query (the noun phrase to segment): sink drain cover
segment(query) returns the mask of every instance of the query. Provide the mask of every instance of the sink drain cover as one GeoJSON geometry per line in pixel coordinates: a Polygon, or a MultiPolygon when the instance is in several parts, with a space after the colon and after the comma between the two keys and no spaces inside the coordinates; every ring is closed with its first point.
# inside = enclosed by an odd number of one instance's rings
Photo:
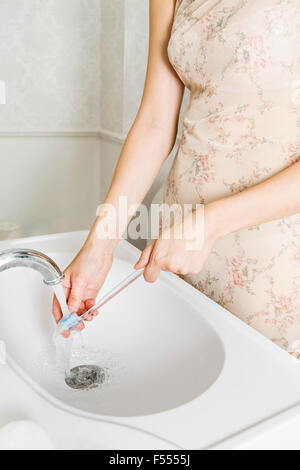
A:
{"type": "Polygon", "coordinates": [[[81,390],[95,388],[102,384],[105,379],[105,373],[103,369],[97,366],[93,365],[81,365],[71,369],[70,373],[65,379],[66,384],[72,389],[81,390]]]}

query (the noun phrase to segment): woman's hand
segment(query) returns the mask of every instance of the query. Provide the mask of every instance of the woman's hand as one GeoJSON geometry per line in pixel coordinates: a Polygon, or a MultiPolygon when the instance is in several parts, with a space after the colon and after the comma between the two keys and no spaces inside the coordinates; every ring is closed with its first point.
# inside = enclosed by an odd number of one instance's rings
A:
{"type": "Polygon", "coordinates": [[[156,282],[161,270],[184,275],[191,273],[198,273],[202,270],[209,255],[210,254],[217,239],[217,229],[213,215],[208,207],[204,208],[202,207],[176,223],[168,229],[163,231],[157,241],[155,241],[144,250],[138,262],[134,268],[138,270],[144,268],[144,277],[147,282],[156,282]]]}
{"type": "MultiPolygon", "coordinates": [[[[81,250],[66,270],[63,285],[70,313],[75,313],[82,315],[95,304],[96,297],[104,282],[113,262],[113,247],[109,240],[97,240],[97,242],[91,235],[81,250]]],[[[55,296],[53,302],[53,315],[57,323],[61,320],[62,316],[61,308],[55,296]]],[[[97,314],[97,310],[88,317],[86,321],[91,321],[97,314]]],[[[77,329],[82,330],[84,326],[83,322],[77,326],[77,329]]],[[[67,337],[71,334],[68,332],[64,332],[63,336],[67,337]]]]}

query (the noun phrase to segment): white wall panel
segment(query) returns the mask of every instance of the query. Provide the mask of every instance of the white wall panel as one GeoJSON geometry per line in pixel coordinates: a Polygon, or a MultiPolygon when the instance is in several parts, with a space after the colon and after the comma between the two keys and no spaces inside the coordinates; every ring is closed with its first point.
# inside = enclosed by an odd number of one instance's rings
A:
{"type": "Polygon", "coordinates": [[[0,221],[10,221],[20,224],[22,236],[78,230],[88,228],[94,219],[97,205],[100,199],[99,158],[99,139],[71,138],[27,138],[0,138],[0,221]]]}

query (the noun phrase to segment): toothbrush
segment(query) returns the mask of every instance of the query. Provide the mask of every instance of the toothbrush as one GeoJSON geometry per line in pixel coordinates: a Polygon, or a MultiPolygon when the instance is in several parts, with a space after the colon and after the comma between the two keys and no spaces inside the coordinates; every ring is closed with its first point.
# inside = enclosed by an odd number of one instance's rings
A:
{"type": "Polygon", "coordinates": [[[59,324],[62,331],[67,331],[72,329],[77,326],[80,322],[84,321],[92,312],[100,308],[117,295],[130,285],[136,280],[142,276],[143,270],[138,272],[134,271],[122,281],[119,283],[99,300],[96,304],[81,316],[79,316],[75,313],[71,314],[67,317],[63,317],[59,324]]]}

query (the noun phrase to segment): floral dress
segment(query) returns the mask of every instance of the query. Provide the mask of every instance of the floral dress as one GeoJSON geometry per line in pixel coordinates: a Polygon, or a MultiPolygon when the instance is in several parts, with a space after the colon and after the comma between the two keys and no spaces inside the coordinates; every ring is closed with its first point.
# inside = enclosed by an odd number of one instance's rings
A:
{"type": "MultiPolygon", "coordinates": [[[[168,50],[170,62],[183,82],[190,91],[190,102],[184,118],[181,142],[172,168],[165,184],[164,201],[168,204],[188,204],[207,203],[244,190],[272,176],[299,160],[300,150],[300,0],[182,0],[177,2],[175,17],[168,50]]],[[[217,242],[201,274],[185,276],[186,281],[286,350],[293,352],[300,339],[300,214],[228,235],[217,242]]]]}

